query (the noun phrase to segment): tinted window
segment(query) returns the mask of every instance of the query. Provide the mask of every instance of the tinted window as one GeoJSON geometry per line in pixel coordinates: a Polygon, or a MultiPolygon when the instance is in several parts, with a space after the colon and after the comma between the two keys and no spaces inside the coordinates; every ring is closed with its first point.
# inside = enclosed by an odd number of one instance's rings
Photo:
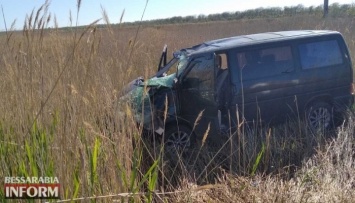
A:
{"type": "Polygon", "coordinates": [[[185,86],[192,88],[197,88],[200,90],[213,90],[214,67],[214,63],[213,58],[208,60],[205,59],[201,57],[201,58],[196,60],[191,63],[192,68],[191,69],[184,79],[185,86]]]}
{"type": "MultiPolygon", "coordinates": [[[[206,59],[203,57],[201,58],[191,62],[190,66],[191,70],[190,71],[183,80],[182,84],[182,88],[196,93],[194,96],[204,100],[214,101],[214,60],[212,56],[211,59],[206,59]]],[[[191,99],[195,99],[193,98],[188,98],[191,99]]]]}
{"type": "Polygon", "coordinates": [[[338,44],[336,40],[328,40],[330,41],[325,41],[308,43],[299,45],[299,51],[301,62],[302,68],[305,69],[324,67],[334,65],[341,64],[344,62],[343,61],[340,49],[338,44]]]}
{"type": "Polygon", "coordinates": [[[283,47],[263,48],[265,49],[252,50],[238,53],[237,56],[238,63],[243,79],[254,79],[276,75],[292,71],[294,68],[293,61],[292,50],[290,46],[281,46],[283,47]]]}

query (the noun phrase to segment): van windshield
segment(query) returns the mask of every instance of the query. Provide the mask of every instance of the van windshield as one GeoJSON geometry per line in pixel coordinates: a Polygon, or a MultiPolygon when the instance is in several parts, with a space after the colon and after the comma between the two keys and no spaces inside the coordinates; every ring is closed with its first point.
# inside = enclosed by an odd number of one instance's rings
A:
{"type": "Polygon", "coordinates": [[[174,58],[168,62],[168,64],[163,68],[159,71],[158,71],[154,77],[162,77],[169,76],[173,74],[177,74],[175,73],[178,72],[178,76],[177,77],[184,71],[186,67],[188,62],[188,58],[186,54],[186,52],[175,52],[174,54],[174,58]]]}

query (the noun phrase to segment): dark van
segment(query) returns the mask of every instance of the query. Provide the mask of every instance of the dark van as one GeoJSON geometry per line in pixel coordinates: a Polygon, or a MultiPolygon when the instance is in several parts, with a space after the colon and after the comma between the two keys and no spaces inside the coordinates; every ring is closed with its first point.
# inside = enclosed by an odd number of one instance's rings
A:
{"type": "Polygon", "coordinates": [[[208,127],[210,135],[219,135],[230,128],[234,128],[241,122],[246,123],[250,122],[267,124],[284,122],[285,120],[299,118],[304,119],[311,130],[326,129],[332,128],[335,118],[340,118],[347,108],[353,104],[354,89],[352,64],[348,49],[341,34],[335,31],[313,30],[301,30],[263,33],[239,36],[210,41],[175,52],[172,59],[167,63],[167,52],[165,48],[161,57],[157,73],[149,79],[138,78],[127,87],[125,96],[135,109],[137,122],[143,125],[144,129],[153,131],[157,134],[164,135],[167,146],[176,147],[189,146],[192,139],[202,136],[208,127]]]}

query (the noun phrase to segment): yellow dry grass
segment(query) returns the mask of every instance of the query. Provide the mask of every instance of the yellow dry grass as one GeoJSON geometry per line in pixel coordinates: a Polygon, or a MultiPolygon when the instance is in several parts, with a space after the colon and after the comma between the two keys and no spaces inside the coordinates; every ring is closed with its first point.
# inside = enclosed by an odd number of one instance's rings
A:
{"type": "MultiPolygon", "coordinates": [[[[124,84],[141,75],[147,77],[154,74],[163,45],[168,43],[169,55],[173,51],[209,40],[237,35],[272,31],[306,29],[327,29],[340,31],[344,36],[354,59],[355,49],[354,21],[350,18],[324,18],[304,16],[221,22],[143,27],[139,30],[137,39],[134,38],[138,28],[119,25],[99,29],[93,25],[83,29],[30,29],[30,25],[34,27],[46,27],[47,16],[40,22],[41,10],[24,31],[0,33],[0,82],[0,177],[11,176],[58,176],[62,187],[62,199],[83,197],[104,196],[97,201],[109,202],[115,201],[198,202],[350,202],[355,199],[354,140],[354,127],[352,122],[338,133],[339,138],[319,148],[311,159],[315,146],[301,145],[302,136],[286,127],[273,131],[273,136],[264,137],[274,148],[267,151],[262,163],[266,169],[254,176],[250,176],[250,167],[259,151],[255,140],[249,140],[244,147],[247,154],[240,161],[240,154],[231,150],[232,145],[221,143],[222,150],[213,151],[214,147],[202,146],[196,157],[192,157],[193,167],[182,161],[175,164],[160,158],[156,158],[159,162],[158,167],[150,171],[152,161],[144,161],[140,155],[145,153],[144,142],[132,147],[132,140],[140,140],[140,130],[129,115],[130,110],[124,106],[117,106],[116,100],[119,92],[124,84]],[[138,194],[131,198],[112,195],[126,192],[138,194]],[[151,183],[157,192],[146,192],[151,183]],[[291,171],[284,169],[290,167],[295,161],[298,165],[291,171]],[[263,174],[271,167],[276,167],[272,174],[263,174]],[[159,177],[159,181],[153,183],[155,169],[159,177]],[[127,115],[118,114],[118,108],[123,108],[127,115]],[[25,150],[27,144],[33,153],[25,150]],[[236,163],[224,163],[233,159],[236,163]],[[283,174],[287,172],[293,175],[283,174]]],[[[263,132],[251,132],[251,135],[262,136],[263,132]]]]}

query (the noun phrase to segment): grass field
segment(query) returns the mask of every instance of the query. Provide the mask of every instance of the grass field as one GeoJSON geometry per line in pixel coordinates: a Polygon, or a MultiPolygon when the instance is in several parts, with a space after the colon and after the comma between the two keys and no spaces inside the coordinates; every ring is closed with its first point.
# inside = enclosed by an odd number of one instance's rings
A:
{"type": "MultiPolygon", "coordinates": [[[[134,123],[131,110],[125,105],[117,105],[117,96],[122,87],[136,77],[152,75],[156,69],[163,45],[168,43],[169,55],[173,51],[209,40],[237,35],[271,31],[306,29],[327,29],[341,31],[355,60],[355,21],[351,18],[331,18],[323,19],[319,16],[302,16],[266,19],[256,19],[195,24],[165,25],[138,28],[119,25],[96,29],[94,25],[81,29],[42,29],[55,19],[43,14],[44,8],[31,15],[21,32],[0,33],[1,54],[0,65],[0,177],[11,176],[57,176],[60,182],[62,199],[89,198],[101,202],[123,201],[142,202],[348,202],[355,200],[354,119],[349,112],[349,121],[330,136],[309,134],[299,123],[291,123],[269,129],[251,130],[240,136],[222,142],[220,146],[210,146],[201,142],[188,161],[183,158],[173,162],[141,141],[141,131],[134,123]],[[123,117],[118,110],[125,112],[123,117]],[[133,149],[132,141],[136,143],[133,149]]],[[[0,185],[0,200],[4,197],[4,191],[0,185]]]]}

